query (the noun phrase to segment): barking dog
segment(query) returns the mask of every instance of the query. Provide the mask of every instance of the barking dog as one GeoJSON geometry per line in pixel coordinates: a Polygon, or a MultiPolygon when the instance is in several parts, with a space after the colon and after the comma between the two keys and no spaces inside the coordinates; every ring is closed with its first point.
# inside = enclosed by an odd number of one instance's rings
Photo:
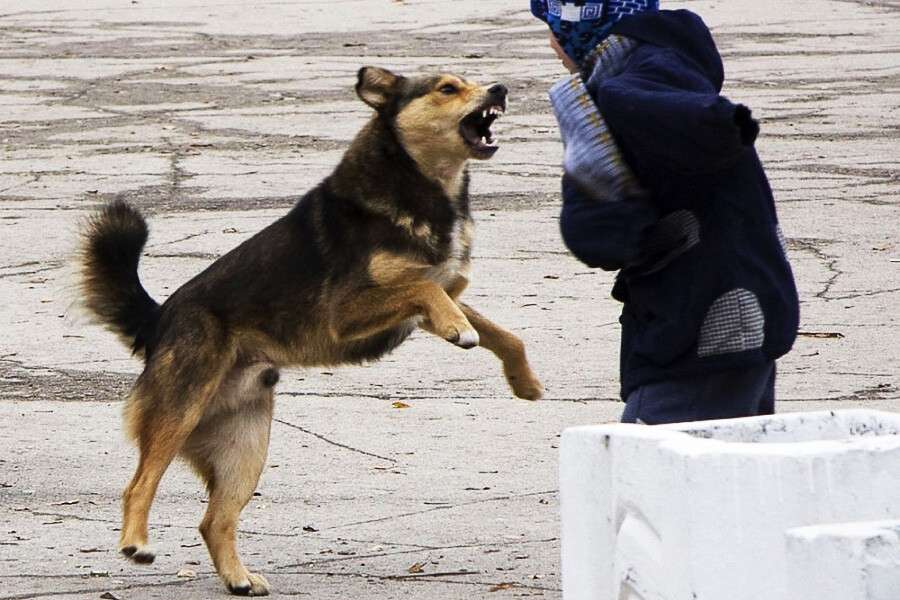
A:
{"type": "Polygon", "coordinates": [[[267,454],[275,388],[281,366],[357,363],[376,359],[398,346],[417,326],[464,349],[480,345],[497,355],[514,394],[532,400],[542,395],[542,385],[530,370],[522,341],[457,300],[467,286],[472,224],[469,210],[467,160],[491,158],[497,149],[490,127],[505,109],[507,89],[499,84],[482,87],[454,74],[407,78],[379,68],[365,67],[358,72],[357,93],[375,112],[332,173],[284,216],[213,263],[159,306],[144,289],[137,275],[138,260],[149,233],[142,215],[124,202],[113,202],[92,218],[83,234],[82,283],[84,302],[97,318],[144,358],[145,366],[126,403],[125,424],[141,452],[137,469],[123,496],[124,511],[119,550],[137,563],[151,563],[155,556],[148,548],[147,518],[159,481],[175,455],[186,459],[209,488],[209,507],[199,527],[219,575],[232,594],[267,595],[268,582],[245,569],[237,554],[234,537],[240,513],[254,492],[267,454]]]}

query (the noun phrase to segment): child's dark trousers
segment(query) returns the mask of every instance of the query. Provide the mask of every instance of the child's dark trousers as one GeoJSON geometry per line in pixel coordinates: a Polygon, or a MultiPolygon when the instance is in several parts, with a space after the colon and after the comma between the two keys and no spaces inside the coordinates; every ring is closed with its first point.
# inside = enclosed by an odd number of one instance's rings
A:
{"type": "Polygon", "coordinates": [[[629,394],[621,421],[627,423],[639,422],[652,425],[658,424],[766,415],[774,413],[774,387],[776,370],[774,360],[761,365],[645,384],[637,388],[629,394]]]}

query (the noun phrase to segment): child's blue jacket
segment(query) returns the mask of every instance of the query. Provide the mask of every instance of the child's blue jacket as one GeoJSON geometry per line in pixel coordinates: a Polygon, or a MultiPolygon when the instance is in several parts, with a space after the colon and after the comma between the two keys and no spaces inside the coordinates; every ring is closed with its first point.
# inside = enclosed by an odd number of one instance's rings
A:
{"type": "Polygon", "coordinates": [[[612,295],[622,302],[621,393],[624,400],[635,387],[654,381],[763,363],[787,353],[795,340],[799,319],[797,292],[776,215],[772,192],[753,144],[759,129],[746,107],[733,104],[720,95],[724,75],[721,59],[707,27],[696,14],[681,10],[650,12],[623,19],[611,31],[641,42],[628,58],[623,71],[594,85],[590,91],[625,159],[649,195],[647,201],[602,202],[592,198],[569,179],[564,179],[561,227],[564,240],[574,255],[590,266],[619,271],[612,295]]]}

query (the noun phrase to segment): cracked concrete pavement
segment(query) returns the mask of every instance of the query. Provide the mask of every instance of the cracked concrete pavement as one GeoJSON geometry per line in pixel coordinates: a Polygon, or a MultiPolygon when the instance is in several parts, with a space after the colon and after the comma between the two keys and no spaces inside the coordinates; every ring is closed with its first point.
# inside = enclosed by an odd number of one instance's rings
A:
{"type": "MultiPolygon", "coordinates": [[[[158,299],[284,210],[331,168],[368,112],[352,93],[355,70],[366,63],[412,72],[447,68],[481,81],[502,80],[512,89],[512,110],[498,126],[505,144],[493,161],[472,165],[477,232],[474,280],[467,297],[480,309],[520,333],[547,388],[547,400],[532,404],[512,399],[491,356],[480,350],[464,352],[420,334],[378,364],[359,368],[289,371],[282,377],[268,467],[242,521],[241,546],[248,566],[265,574],[280,597],[377,598],[560,597],[556,471],[557,436],[564,427],[616,419],[617,305],[608,298],[612,276],[583,267],[564,252],[557,232],[559,143],[544,91],[562,74],[525,2],[490,0],[448,2],[367,0],[238,3],[225,0],[4,0],[0,7],[0,415],[0,600],[41,597],[99,598],[106,592],[123,599],[224,597],[197,532],[205,494],[181,464],[166,475],[152,514],[152,537],[160,556],[152,567],[134,567],[115,555],[120,493],[133,468],[136,454],[120,434],[120,401],[140,367],[111,335],[83,323],[72,308],[71,259],[79,219],[104,201],[121,194],[151,215],[152,234],[141,268],[145,284],[158,299]]],[[[772,181],[802,298],[802,332],[793,352],[779,363],[779,411],[852,407],[900,410],[900,237],[898,233],[900,178],[900,3],[829,0],[735,2],[693,0],[665,4],[699,11],[709,23],[725,57],[728,95],[752,106],[764,127],[758,145],[772,181]]]]}

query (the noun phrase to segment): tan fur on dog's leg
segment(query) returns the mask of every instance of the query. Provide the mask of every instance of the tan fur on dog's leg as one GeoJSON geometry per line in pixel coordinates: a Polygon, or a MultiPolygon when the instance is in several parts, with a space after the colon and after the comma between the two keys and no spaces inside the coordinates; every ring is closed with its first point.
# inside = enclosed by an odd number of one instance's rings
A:
{"type": "Polygon", "coordinates": [[[446,292],[449,297],[455,301],[458,299],[469,285],[469,281],[465,276],[458,275],[446,288],[446,292]]]}
{"type": "Polygon", "coordinates": [[[234,353],[228,350],[216,321],[201,314],[190,315],[184,328],[185,337],[193,343],[164,344],[152,357],[128,401],[127,417],[129,428],[139,444],[140,458],[135,474],[123,495],[123,522],[119,548],[122,553],[137,563],[151,563],[156,556],[147,548],[149,512],[160,481],[166,470],[202,417],[234,360],[234,353]]]}
{"type": "Polygon", "coordinates": [[[478,332],[481,340],[481,346],[489,350],[501,359],[506,378],[515,395],[523,399],[536,400],[542,397],[544,389],[542,385],[531,369],[528,363],[524,344],[517,336],[492,322],[467,305],[460,303],[459,305],[466,317],[478,332]]]}
{"type": "Polygon", "coordinates": [[[338,339],[347,340],[364,339],[398,326],[408,320],[418,316],[425,317],[431,324],[429,331],[448,341],[464,348],[470,348],[478,345],[478,334],[460,309],[440,286],[430,281],[421,281],[402,286],[378,287],[363,291],[350,300],[342,304],[336,313],[340,321],[336,328],[338,339]]]}
{"type": "MultiPolygon", "coordinates": [[[[142,417],[141,428],[142,432],[139,439],[140,453],[139,463],[133,478],[123,494],[123,522],[119,547],[121,552],[135,562],[147,564],[153,562],[155,555],[147,546],[148,540],[148,522],[150,509],[160,481],[166,470],[199,420],[202,413],[200,410],[191,410],[180,416],[160,413],[156,411],[142,417]]],[[[202,399],[198,401],[205,404],[202,399]]]]}
{"type": "Polygon", "coordinates": [[[250,573],[241,562],[236,547],[236,530],[241,512],[253,495],[266,460],[273,409],[273,389],[260,383],[255,389],[248,390],[237,412],[229,410],[204,420],[191,435],[182,453],[208,485],[209,493],[209,504],[200,529],[218,574],[230,592],[235,595],[254,596],[269,595],[269,584],[261,575],[250,573]]]}

